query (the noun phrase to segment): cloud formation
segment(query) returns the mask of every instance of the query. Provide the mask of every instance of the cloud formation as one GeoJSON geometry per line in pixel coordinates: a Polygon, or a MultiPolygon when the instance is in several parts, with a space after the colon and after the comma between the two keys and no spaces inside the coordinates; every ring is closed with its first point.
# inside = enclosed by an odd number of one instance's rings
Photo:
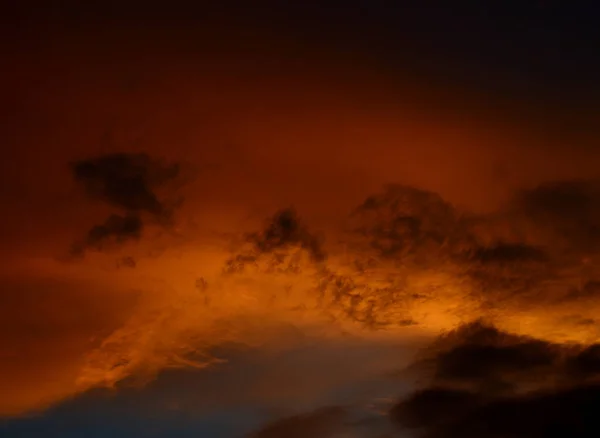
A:
{"type": "MultiPolygon", "coordinates": [[[[558,240],[565,229],[563,217],[545,216],[546,234],[531,234],[531,225],[539,222],[538,212],[553,211],[546,201],[516,201],[490,215],[462,211],[435,193],[406,185],[387,186],[355,207],[334,234],[319,236],[294,208],[281,209],[267,219],[262,228],[242,234],[242,246],[231,253],[225,252],[228,242],[220,241],[223,260],[217,273],[205,277],[200,263],[195,265],[188,285],[176,294],[164,293],[140,310],[90,350],[78,379],[78,391],[97,386],[112,386],[139,376],[150,379],[168,367],[220,367],[214,350],[230,342],[246,345],[265,345],[280,322],[290,323],[300,334],[317,324],[330,336],[349,335],[375,340],[379,334],[407,340],[411,329],[431,334],[480,317],[491,319],[497,326],[476,322],[451,332],[434,344],[414,366],[429,385],[396,404],[389,415],[401,428],[425,428],[430,437],[446,437],[450,433],[484,437],[482,428],[496,428],[509,436],[521,436],[517,424],[525,424],[526,436],[543,436],[545,425],[534,415],[526,421],[519,416],[523,406],[531,406],[532,411],[555,408],[566,397],[585,410],[588,396],[594,399],[600,369],[597,345],[565,345],[533,323],[513,333],[507,327],[513,314],[547,319],[563,332],[576,325],[590,333],[595,331],[594,306],[578,306],[582,301],[593,302],[596,292],[596,272],[581,260],[599,255],[581,239],[558,240]],[[496,415],[515,417],[503,423],[496,419],[496,415]],[[530,304],[541,302],[547,305],[538,310],[530,304]]],[[[95,163],[79,177],[89,196],[120,211],[90,230],[84,247],[103,250],[104,246],[141,238],[146,221],[156,225],[172,219],[173,210],[158,192],[176,177],[176,172],[153,178],[147,160],[139,167],[135,158],[126,166],[122,158],[95,163]],[[120,194],[116,188],[131,180],[138,189],[120,194]]],[[[256,436],[276,436],[289,428],[329,436],[342,423],[327,416],[305,414],[263,427],[256,436]]],[[[593,209],[573,207],[568,223],[593,223],[593,209]]],[[[167,267],[161,275],[179,280],[179,272],[167,267]]],[[[124,257],[120,265],[134,267],[136,261],[124,257]]],[[[277,342],[293,345],[298,340],[293,336],[277,342]]],[[[528,199],[521,190],[514,199],[528,199]]],[[[565,422],[585,421],[570,416],[565,422]]],[[[344,431],[356,427],[343,423],[344,431]]]]}
{"type": "Polygon", "coordinates": [[[599,205],[600,197],[600,184],[593,180],[570,180],[568,181],[553,181],[544,183],[530,189],[518,191],[513,200],[513,208],[530,220],[535,222],[543,229],[549,229],[561,245],[573,248],[577,247],[582,250],[589,251],[595,248],[600,238],[600,209],[599,205]]]}
{"type": "Polygon", "coordinates": [[[74,254],[83,254],[87,248],[101,251],[105,246],[122,244],[130,240],[137,240],[141,238],[143,230],[143,223],[141,217],[133,215],[125,216],[113,214],[108,217],[104,223],[95,226],[88,231],[86,238],[84,242],[73,247],[72,250],[74,254]]]}
{"type": "MultiPolygon", "coordinates": [[[[244,32],[243,47],[232,47],[222,38],[210,38],[202,26],[170,36],[155,26],[88,35],[87,29],[71,38],[55,21],[51,28],[62,34],[17,56],[9,53],[7,149],[11,154],[2,164],[4,219],[3,240],[19,251],[7,252],[2,265],[11,271],[15,259],[52,255],[73,241],[72,231],[87,227],[81,234],[81,252],[105,251],[134,241],[141,254],[155,250],[144,237],[183,216],[191,222],[181,228],[186,244],[179,246],[167,237],[159,257],[130,269],[114,269],[114,259],[107,268],[101,255],[91,254],[71,272],[68,267],[53,267],[72,279],[87,269],[98,268],[88,281],[68,289],[83,302],[65,300],[66,291],[44,294],[15,307],[22,293],[8,287],[2,317],[9,329],[36,335],[7,343],[9,355],[20,348],[26,353],[0,362],[11,365],[3,375],[18,403],[3,404],[3,412],[20,413],[58,401],[93,386],[110,385],[170,367],[222,366],[204,357],[225,342],[264,347],[280,329],[282,320],[299,332],[315,330],[321,336],[357,336],[368,342],[385,336],[403,343],[409,333],[436,334],[483,315],[501,331],[555,344],[561,339],[580,341],[597,338],[598,255],[594,236],[595,210],[579,194],[595,199],[586,179],[565,192],[579,200],[559,209],[539,200],[537,182],[570,186],[563,179],[597,173],[597,153],[585,148],[595,142],[592,121],[568,127],[583,135],[565,139],[565,131],[547,120],[562,120],[573,105],[561,105],[561,110],[525,111],[504,100],[485,99],[493,112],[480,111],[481,93],[437,93],[425,85],[361,68],[354,57],[337,66],[335,56],[320,51],[316,57],[289,50],[286,41],[246,40],[255,32],[244,32]],[[185,211],[177,210],[170,185],[181,176],[175,166],[153,158],[168,155],[177,162],[218,163],[185,196],[185,211]],[[239,234],[246,214],[261,214],[287,206],[250,235],[241,251],[228,254],[228,239],[212,235],[213,229],[239,234]],[[73,178],[89,199],[107,209],[99,216],[68,194],[73,178]],[[100,146],[94,137],[108,128],[113,132],[117,153],[97,155],[100,146]],[[239,256],[245,272],[222,276],[223,260],[239,256]],[[141,292],[134,310],[119,301],[131,289],[141,292]],[[521,187],[512,205],[497,206],[511,187],[521,187]],[[110,279],[93,300],[85,294],[100,279],[110,279]],[[81,337],[71,354],[58,346],[72,336],[81,337]],[[496,163],[510,170],[501,179],[488,173],[496,163]],[[87,330],[84,324],[100,311],[107,318],[87,330]],[[285,52],[286,58],[257,53],[268,47],[285,52]],[[124,92],[122,83],[136,77],[136,89],[124,92]],[[45,388],[43,376],[50,376],[58,388],[45,388]],[[336,222],[347,211],[354,212],[342,226],[336,222]],[[47,312],[36,310],[39,303],[49,303],[47,312]],[[73,160],[69,175],[63,163],[73,160]],[[130,151],[143,144],[144,154],[130,151]],[[228,49],[245,52],[228,57],[228,49]],[[383,183],[399,182],[376,191],[383,183]]],[[[510,341],[507,346],[471,345],[445,352],[435,375],[459,392],[485,381],[486,391],[510,396],[516,382],[536,383],[512,361],[546,375],[582,381],[594,374],[595,350],[560,361],[545,344],[530,354],[528,341],[510,341]],[[481,352],[486,357],[460,376],[456,363],[481,352]],[[491,357],[499,366],[487,369],[491,357]]],[[[290,379],[299,387],[317,385],[314,372],[303,366],[290,379]]],[[[38,261],[25,261],[26,279],[39,274],[38,261]]],[[[267,378],[274,392],[286,389],[286,379],[267,378]]],[[[118,254],[120,266],[133,266],[139,254],[128,249],[134,263],[118,254]]],[[[336,364],[331,375],[337,376],[347,364],[336,364]]],[[[568,117],[591,121],[593,114],[568,117]]],[[[296,336],[278,342],[295,344],[296,336]]],[[[335,354],[347,361],[346,350],[335,354]]]]}
{"type": "Polygon", "coordinates": [[[425,388],[418,390],[395,405],[390,412],[391,418],[401,426],[424,431],[423,437],[545,437],[565,434],[578,437],[591,436],[600,431],[600,425],[592,413],[600,398],[599,381],[600,374],[598,346],[556,344],[542,340],[507,333],[479,321],[461,327],[440,338],[428,350],[423,358],[413,365],[413,371],[420,373],[427,383],[425,388]]]}
{"type": "Polygon", "coordinates": [[[117,246],[131,240],[137,240],[141,237],[145,223],[149,218],[155,225],[168,226],[172,223],[174,209],[178,206],[177,200],[159,197],[159,190],[176,180],[180,173],[180,165],[164,163],[143,153],[113,153],[72,163],[71,168],[73,179],[83,187],[89,199],[104,203],[123,212],[118,214],[112,214],[102,223],[91,228],[83,241],[74,245],[71,252],[75,255],[82,255],[87,249],[102,250],[108,245],[117,246]]]}
{"type": "Polygon", "coordinates": [[[426,262],[437,256],[450,253],[463,238],[463,225],[459,212],[437,193],[405,185],[389,184],[379,193],[370,196],[352,212],[350,219],[352,231],[366,238],[368,243],[380,257],[426,262]]]}
{"type": "Polygon", "coordinates": [[[254,265],[265,257],[269,258],[271,267],[279,270],[294,271],[299,269],[297,256],[302,255],[296,252],[295,257],[288,258],[289,253],[299,250],[308,254],[311,261],[318,263],[326,260],[326,254],[322,246],[322,239],[310,231],[307,226],[303,224],[295,209],[287,208],[278,211],[266,221],[263,231],[247,233],[243,238],[242,246],[234,256],[227,260],[225,270],[230,273],[242,271],[247,264],[254,265]]]}
{"type": "Polygon", "coordinates": [[[352,249],[350,274],[331,263],[319,273],[320,283],[330,288],[331,303],[343,309],[344,315],[366,327],[376,327],[366,318],[357,317],[357,312],[366,302],[372,306],[374,318],[379,318],[390,310],[409,309],[403,320],[398,312],[391,311],[396,327],[405,320],[417,325],[426,325],[415,310],[422,306],[422,299],[443,300],[443,287],[433,293],[408,281],[377,289],[363,279],[378,271],[392,276],[409,279],[421,271],[430,274],[449,267],[454,279],[462,279],[463,291],[456,298],[459,304],[475,303],[474,311],[465,315],[474,321],[451,331],[434,342],[408,370],[426,385],[397,403],[388,414],[400,429],[423,437],[542,437],[555,435],[591,436],[600,430],[592,412],[599,400],[600,358],[598,345],[586,343],[580,332],[588,325],[595,327],[594,313],[579,305],[585,302],[594,309],[598,274],[592,262],[600,255],[595,245],[598,222],[595,181],[556,181],[517,191],[507,206],[491,214],[475,214],[459,211],[436,194],[406,186],[388,186],[380,193],[370,197],[351,214],[349,232],[345,235],[352,249]],[[577,342],[564,343],[535,327],[523,326],[516,332],[496,327],[485,319],[506,327],[511,314],[543,318],[544,311],[558,328],[569,331],[577,342]],[[546,306],[536,311],[535,302],[546,306]]]}
{"type": "MultiPolygon", "coordinates": [[[[457,208],[436,193],[406,185],[388,185],[353,209],[338,232],[318,238],[299,219],[295,209],[282,210],[269,219],[263,230],[246,234],[243,240],[244,248],[229,258],[225,270],[231,274],[251,265],[267,275],[284,273],[310,282],[308,293],[319,300],[321,308],[336,309],[337,317],[349,319],[365,327],[387,329],[393,326],[428,325],[418,313],[429,306],[448,306],[448,316],[457,321],[486,317],[500,319],[507,313],[534,312],[535,303],[546,303],[549,317],[563,312],[561,304],[593,299],[599,275],[591,260],[600,257],[600,252],[586,243],[593,239],[594,212],[590,198],[594,182],[559,181],[517,191],[509,204],[492,213],[480,214],[457,208]],[[587,238],[561,240],[567,221],[571,230],[586,234],[587,238]],[[558,213],[565,203],[572,205],[566,218],[558,213]],[[576,227],[577,223],[590,224],[585,227],[576,227]]],[[[572,316],[582,321],[594,321],[586,310],[573,309],[572,316]]]]}

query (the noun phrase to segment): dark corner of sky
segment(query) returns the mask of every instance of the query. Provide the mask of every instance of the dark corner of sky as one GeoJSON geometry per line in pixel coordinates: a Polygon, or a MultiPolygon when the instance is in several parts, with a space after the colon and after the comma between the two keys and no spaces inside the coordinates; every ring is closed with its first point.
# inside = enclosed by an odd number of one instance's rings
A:
{"type": "Polygon", "coordinates": [[[76,0],[55,2],[10,0],[4,3],[3,26],[9,46],[34,49],[52,43],[53,39],[90,41],[83,34],[115,51],[132,44],[150,54],[155,50],[177,51],[193,57],[194,50],[252,58],[276,58],[277,62],[298,65],[310,63],[316,56],[344,61],[348,68],[376,70],[387,80],[412,78],[427,87],[460,94],[464,100],[480,100],[487,94],[495,106],[517,102],[549,112],[571,105],[579,118],[583,113],[575,106],[592,105],[600,91],[597,79],[600,69],[600,58],[597,53],[600,37],[597,22],[599,6],[594,2],[570,2],[558,0],[527,0],[518,2],[471,2],[358,0],[311,2],[293,2],[281,0],[250,2],[231,0],[217,2],[182,0],[169,1],[111,0],[90,3],[76,0]]]}

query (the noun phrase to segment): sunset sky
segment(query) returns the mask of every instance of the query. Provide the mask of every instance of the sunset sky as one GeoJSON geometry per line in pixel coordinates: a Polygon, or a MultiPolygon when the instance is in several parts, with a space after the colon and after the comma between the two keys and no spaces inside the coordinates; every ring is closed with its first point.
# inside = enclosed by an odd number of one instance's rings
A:
{"type": "Polygon", "coordinates": [[[597,436],[600,426],[593,409],[600,403],[600,97],[600,7],[585,1],[456,2],[359,0],[309,2],[275,1],[9,1],[0,9],[2,67],[0,74],[1,203],[0,262],[0,437],[172,437],[275,438],[502,437],[597,436]]]}

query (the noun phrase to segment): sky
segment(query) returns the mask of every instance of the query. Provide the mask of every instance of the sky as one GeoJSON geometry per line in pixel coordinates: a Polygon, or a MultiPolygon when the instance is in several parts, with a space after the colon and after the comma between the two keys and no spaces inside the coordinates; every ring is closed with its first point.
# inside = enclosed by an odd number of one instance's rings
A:
{"type": "Polygon", "coordinates": [[[599,248],[600,240],[600,111],[598,6],[585,1],[455,2],[330,1],[318,4],[269,0],[260,2],[106,1],[96,4],[67,0],[59,2],[8,2],[2,8],[1,134],[4,158],[0,163],[0,262],[0,435],[8,437],[367,437],[504,437],[593,436],[600,428],[592,409],[600,401],[599,248]]]}

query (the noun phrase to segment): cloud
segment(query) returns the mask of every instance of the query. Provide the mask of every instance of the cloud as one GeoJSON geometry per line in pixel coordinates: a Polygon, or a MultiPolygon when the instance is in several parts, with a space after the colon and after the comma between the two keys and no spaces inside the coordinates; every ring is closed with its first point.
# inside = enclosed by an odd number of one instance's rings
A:
{"type": "MultiPolygon", "coordinates": [[[[224,269],[232,274],[252,265],[263,273],[296,276],[312,283],[310,294],[317,298],[322,308],[335,309],[333,318],[351,320],[365,328],[382,330],[393,327],[424,326],[422,308],[448,302],[448,312],[459,303],[462,307],[449,316],[457,322],[484,316],[496,317],[543,301],[560,314],[560,302],[577,302],[581,299],[593,299],[600,274],[590,264],[581,262],[594,253],[586,252],[575,242],[567,249],[553,237],[541,239],[535,232],[538,211],[552,210],[552,192],[534,196],[524,189],[517,191],[509,208],[501,208],[492,213],[474,213],[456,207],[435,192],[400,184],[388,184],[381,191],[369,196],[352,211],[341,228],[321,239],[310,232],[293,209],[284,209],[269,218],[262,231],[244,235],[245,249],[234,254],[224,269]]],[[[545,187],[575,187],[578,194],[581,182],[556,182],[541,185],[545,187]]],[[[559,228],[558,217],[544,222],[548,229],[559,228]]],[[[585,311],[571,313],[581,320],[591,320],[585,311]]],[[[586,220],[587,209],[568,213],[586,220]]],[[[563,204],[559,189],[555,203],[563,204]]]]}
{"type": "Polygon", "coordinates": [[[278,211],[272,217],[268,219],[263,230],[246,234],[243,239],[243,248],[226,262],[225,271],[230,272],[237,272],[243,270],[247,264],[255,264],[266,256],[270,258],[271,264],[279,270],[293,271],[299,269],[297,257],[288,257],[295,249],[299,249],[307,253],[312,261],[316,263],[323,262],[326,258],[326,254],[322,246],[322,240],[310,231],[307,226],[303,224],[295,209],[287,208],[278,211]]]}
{"type": "Polygon", "coordinates": [[[476,247],[470,255],[471,260],[478,262],[484,265],[500,264],[504,265],[514,263],[536,261],[545,261],[546,255],[542,249],[522,243],[510,244],[512,243],[498,243],[490,246],[476,247]]]}
{"type": "Polygon", "coordinates": [[[3,395],[0,399],[0,417],[23,414],[45,408],[78,392],[75,382],[86,354],[100,343],[101,339],[126,322],[136,305],[138,295],[108,278],[89,276],[83,273],[66,275],[60,272],[43,274],[30,267],[29,272],[0,275],[0,286],[3,292],[0,297],[0,344],[2,348],[0,355],[0,387],[3,395]]]}
{"type": "Polygon", "coordinates": [[[592,344],[579,351],[567,359],[567,369],[568,373],[578,379],[584,379],[598,375],[600,375],[600,344],[592,344]]]}
{"type": "Polygon", "coordinates": [[[298,245],[309,252],[312,258],[316,261],[320,261],[326,258],[322,249],[318,238],[308,231],[306,227],[301,224],[295,210],[289,208],[280,211],[274,215],[271,222],[263,232],[257,235],[252,235],[251,238],[254,242],[256,248],[261,252],[266,253],[270,253],[278,249],[291,245],[298,245]]]}
{"type": "Polygon", "coordinates": [[[176,164],[166,164],[143,153],[114,153],[71,163],[72,177],[81,185],[90,199],[104,203],[123,212],[118,214],[112,214],[102,223],[91,228],[84,240],[73,245],[72,255],[82,255],[88,249],[103,250],[108,245],[117,246],[131,240],[137,240],[141,237],[146,220],[150,219],[154,223],[165,227],[171,224],[174,210],[179,202],[173,199],[160,199],[159,190],[174,182],[180,175],[180,166],[176,164]]]}
{"type": "Polygon", "coordinates": [[[430,368],[432,381],[436,384],[465,384],[479,388],[485,387],[491,390],[509,391],[520,385],[530,383],[531,379],[552,376],[560,366],[561,355],[564,353],[558,345],[524,336],[513,335],[499,330],[492,326],[478,321],[460,327],[439,339],[427,354],[430,356],[414,367],[430,368]]]}
{"type": "Polygon", "coordinates": [[[524,437],[539,438],[557,436],[585,437],[596,436],[600,431],[600,423],[597,418],[597,406],[600,401],[600,387],[595,384],[555,391],[547,391],[518,396],[490,399],[465,391],[457,390],[431,389],[415,394],[403,404],[397,405],[391,416],[402,424],[411,425],[425,431],[421,436],[428,438],[446,438],[455,437],[476,438],[524,437]]]}
{"type": "Polygon", "coordinates": [[[104,223],[97,225],[90,229],[84,241],[79,243],[74,244],[71,251],[73,255],[83,255],[86,250],[91,249],[101,251],[109,245],[117,246],[131,240],[137,240],[141,238],[143,227],[142,219],[138,216],[132,215],[124,216],[113,214],[108,217],[104,223]]]}
{"type": "Polygon", "coordinates": [[[565,219],[578,219],[594,212],[597,207],[594,205],[594,201],[600,195],[599,191],[600,187],[596,181],[583,180],[569,180],[567,181],[556,181],[546,182],[538,185],[533,188],[519,191],[516,195],[514,200],[516,204],[532,215],[547,215],[550,217],[565,219]]]}
{"type": "Polygon", "coordinates": [[[545,437],[555,433],[573,436],[591,436],[600,431],[600,425],[591,413],[600,399],[598,380],[600,376],[600,358],[598,346],[556,344],[534,338],[507,333],[478,321],[461,327],[438,339],[412,368],[426,377],[426,386],[398,402],[390,411],[391,418],[402,427],[424,429],[426,437],[545,437]]]}
{"type": "Polygon", "coordinates": [[[354,210],[351,216],[351,226],[354,232],[364,237],[379,256],[387,258],[413,258],[434,257],[448,251],[460,236],[461,224],[460,215],[453,206],[436,193],[405,185],[391,184],[386,186],[382,192],[370,196],[354,210]]]}
{"type": "Polygon", "coordinates": [[[179,173],[179,165],[167,165],[156,160],[145,154],[116,153],[85,160],[78,161],[72,164],[72,174],[76,181],[82,184],[90,197],[110,204],[120,209],[131,212],[145,212],[157,217],[169,217],[171,213],[169,206],[159,199],[155,189],[175,179],[179,173]]]}
{"type": "Polygon", "coordinates": [[[458,415],[462,414],[472,409],[480,403],[480,397],[473,393],[463,390],[436,387],[423,390],[417,391],[393,407],[390,411],[390,415],[393,421],[398,423],[404,427],[417,429],[438,427],[449,422],[458,415]]]}
{"type": "MultiPolygon", "coordinates": [[[[591,319],[594,307],[562,309],[559,298],[570,297],[571,289],[582,277],[577,273],[563,273],[557,248],[533,244],[519,235],[507,236],[495,228],[499,217],[506,221],[508,213],[501,211],[494,215],[478,215],[461,212],[437,194],[404,185],[391,185],[362,202],[348,218],[351,225],[325,239],[314,233],[294,208],[285,208],[268,217],[259,231],[241,233],[241,243],[210,276],[194,271],[180,298],[187,304],[183,307],[168,294],[158,300],[152,315],[140,315],[118,331],[91,357],[105,357],[105,349],[114,362],[100,360],[98,369],[90,365],[91,382],[99,372],[105,372],[110,385],[144,368],[147,361],[154,374],[169,364],[195,362],[188,357],[226,339],[249,343],[256,342],[245,328],[243,319],[256,318],[266,325],[267,321],[290,321],[302,331],[313,324],[337,333],[347,330],[368,337],[379,332],[403,338],[419,330],[428,333],[451,329],[461,322],[484,316],[506,330],[522,314],[554,325],[552,329],[568,332],[571,326],[582,327],[581,321],[588,321],[585,332],[592,333],[596,321],[591,319]],[[383,253],[373,239],[390,239],[397,250],[383,253]],[[133,359],[124,362],[109,352],[115,345],[133,359]],[[539,311],[533,305],[542,301],[548,305],[539,311]],[[222,336],[216,334],[229,324],[231,329],[222,336]],[[207,333],[211,333],[211,340],[199,342],[207,333]]],[[[480,343],[462,340],[460,347],[444,350],[427,363],[436,365],[434,375],[438,381],[471,386],[482,384],[497,391],[506,391],[535,375],[556,375],[554,345],[511,338],[504,333],[502,342],[480,343]],[[537,363],[536,373],[527,372],[537,363]]],[[[541,330],[539,323],[518,328],[521,335],[534,335],[541,330]]],[[[576,267],[577,258],[570,257],[567,261],[576,267]]],[[[171,268],[164,275],[176,276],[171,268]]],[[[266,330],[258,338],[268,339],[266,330]]]]}
{"type": "Polygon", "coordinates": [[[533,187],[516,190],[508,205],[489,213],[477,213],[458,208],[434,192],[405,185],[387,185],[384,190],[369,197],[354,210],[350,218],[350,233],[346,237],[355,251],[356,276],[376,267],[386,267],[390,274],[423,270],[432,272],[451,271],[453,279],[463,282],[464,295],[460,299],[478,303],[481,313],[491,310],[508,312],[525,304],[593,300],[600,273],[596,267],[600,254],[597,243],[600,218],[600,185],[594,180],[558,180],[545,182],[533,187]]]}
{"type": "Polygon", "coordinates": [[[593,180],[564,180],[562,181],[552,181],[540,184],[532,188],[518,191],[512,201],[512,207],[517,213],[536,223],[538,227],[550,234],[549,238],[553,239],[552,243],[584,251],[594,250],[600,240],[600,182],[593,180]]]}

